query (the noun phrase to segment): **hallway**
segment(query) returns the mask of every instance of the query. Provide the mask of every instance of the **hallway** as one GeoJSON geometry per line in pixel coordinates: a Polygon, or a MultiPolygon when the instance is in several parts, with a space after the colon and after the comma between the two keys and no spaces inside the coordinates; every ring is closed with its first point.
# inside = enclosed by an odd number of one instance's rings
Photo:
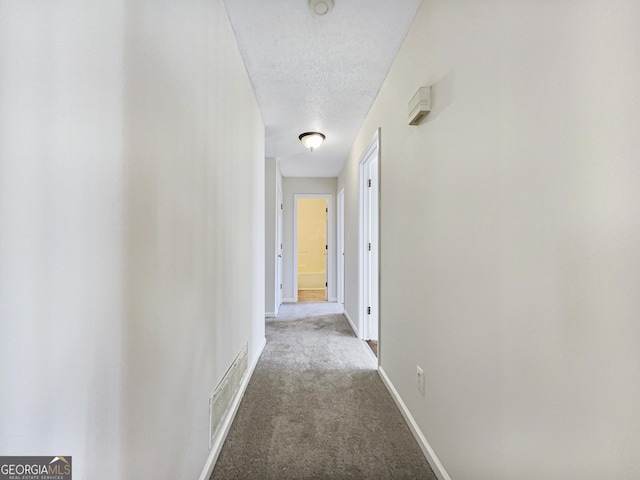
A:
{"type": "Polygon", "coordinates": [[[283,304],[278,318],[268,318],[266,328],[267,344],[254,373],[212,475],[211,480],[259,478],[352,479],[390,479],[394,478],[431,479],[436,478],[376,371],[375,359],[364,343],[355,337],[338,304],[332,303],[283,304]]]}
{"type": "Polygon", "coordinates": [[[99,480],[210,479],[220,458],[214,478],[414,478],[424,452],[440,480],[640,480],[640,1],[325,0],[336,4],[329,16],[316,17],[309,3],[317,0],[0,1],[0,457],[72,456],[73,478],[99,480]],[[324,284],[328,302],[340,302],[353,335],[339,312],[322,312],[311,302],[301,316],[283,305],[283,317],[266,321],[283,302],[295,302],[297,196],[327,197],[329,213],[324,284]],[[366,197],[378,196],[378,245],[369,241],[364,209],[366,197]],[[368,316],[378,316],[379,371],[361,339],[373,338],[368,316]],[[378,303],[367,301],[366,265],[378,268],[378,303]],[[326,136],[312,153],[299,138],[312,131],[326,136]],[[370,147],[378,143],[378,170],[366,172],[370,147]],[[239,385],[226,382],[228,372],[255,372],[239,385]],[[409,109],[416,102],[429,110],[418,126],[409,109]],[[223,414],[242,407],[222,453],[231,422],[223,414]],[[419,452],[395,405],[408,418],[419,452]]]}

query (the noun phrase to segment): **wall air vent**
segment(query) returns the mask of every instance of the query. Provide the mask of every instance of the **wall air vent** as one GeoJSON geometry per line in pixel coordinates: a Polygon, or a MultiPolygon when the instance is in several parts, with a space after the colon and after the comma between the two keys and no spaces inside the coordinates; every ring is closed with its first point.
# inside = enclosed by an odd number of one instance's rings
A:
{"type": "Polygon", "coordinates": [[[240,352],[229,368],[224,376],[215,389],[209,399],[209,411],[210,415],[209,430],[209,449],[212,448],[214,439],[219,428],[227,414],[237,392],[247,371],[248,363],[248,344],[245,343],[240,352]]]}

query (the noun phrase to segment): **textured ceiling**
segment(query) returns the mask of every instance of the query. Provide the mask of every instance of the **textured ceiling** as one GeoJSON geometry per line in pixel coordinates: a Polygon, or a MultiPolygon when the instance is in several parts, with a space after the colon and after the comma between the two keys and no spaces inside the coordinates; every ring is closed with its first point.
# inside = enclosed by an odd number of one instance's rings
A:
{"type": "Polygon", "coordinates": [[[330,13],[322,17],[313,16],[308,7],[308,0],[224,0],[266,127],[266,156],[277,158],[283,176],[337,177],[354,140],[388,72],[422,0],[334,0],[335,6],[330,13]],[[326,134],[326,142],[312,153],[299,142],[298,135],[307,131],[318,131],[326,134]]]}

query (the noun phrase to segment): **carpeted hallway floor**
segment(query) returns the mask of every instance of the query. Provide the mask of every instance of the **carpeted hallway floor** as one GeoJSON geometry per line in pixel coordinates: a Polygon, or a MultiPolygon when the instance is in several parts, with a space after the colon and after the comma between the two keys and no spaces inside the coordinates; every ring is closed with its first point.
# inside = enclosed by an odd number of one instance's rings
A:
{"type": "Polygon", "coordinates": [[[258,363],[211,477],[215,480],[240,479],[432,479],[436,478],[375,369],[375,360],[364,343],[356,338],[336,304],[307,304],[301,305],[283,305],[278,318],[268,320],[266,325],[267,345],[258,363]]]}

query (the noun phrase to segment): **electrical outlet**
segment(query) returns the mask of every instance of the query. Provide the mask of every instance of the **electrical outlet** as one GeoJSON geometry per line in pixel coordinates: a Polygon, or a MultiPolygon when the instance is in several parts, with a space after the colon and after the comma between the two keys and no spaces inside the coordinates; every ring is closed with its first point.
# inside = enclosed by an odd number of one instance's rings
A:
{"type": "Polygon", "coordinates": [[[425,388],[424,373],[421,367],[420,366],[416,366],[417,370],[417,387],[419,391],[423,396],[425,392],[425,388]]]}

